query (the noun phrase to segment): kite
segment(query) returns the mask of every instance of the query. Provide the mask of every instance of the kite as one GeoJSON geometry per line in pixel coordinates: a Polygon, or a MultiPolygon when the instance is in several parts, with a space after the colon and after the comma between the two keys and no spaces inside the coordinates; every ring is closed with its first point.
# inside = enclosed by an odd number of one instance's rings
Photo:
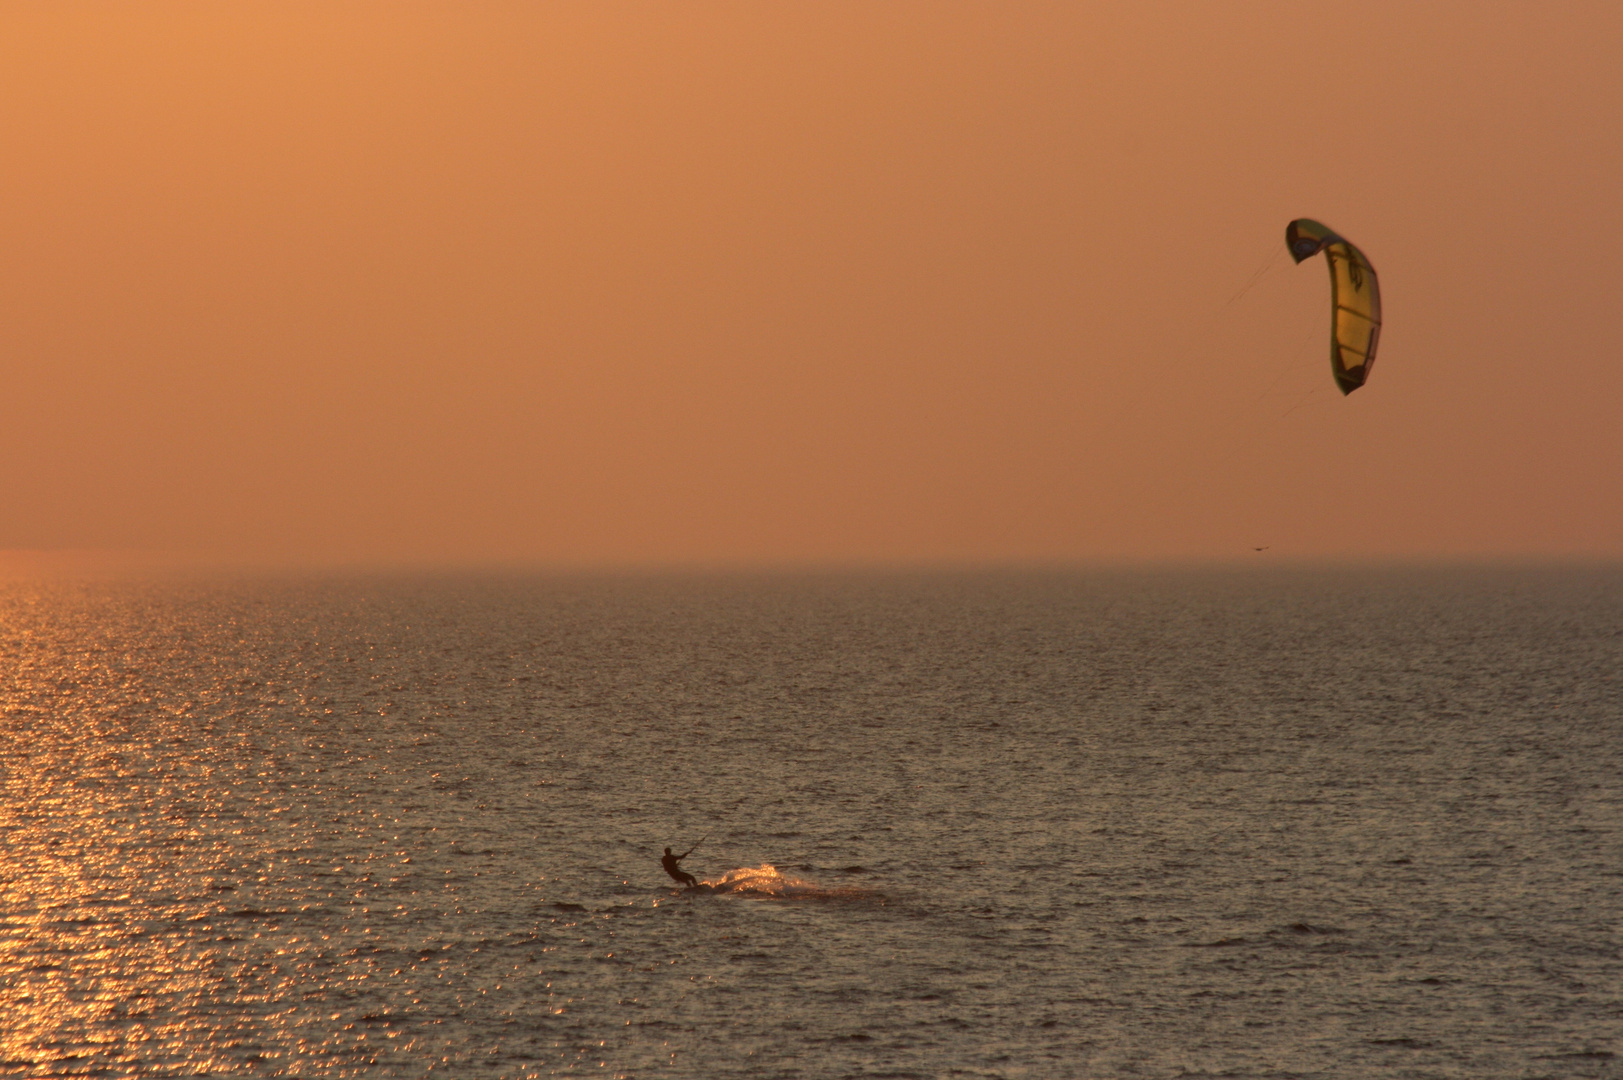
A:
{"type": "Polygon", "coordinates": [[[1331,359],[1334,378],[1343,395],[1349,394],[1363,385],[1373,364],[1382,320],[1378,280],[1373,266],[1357,247],[1319,222],[1304,218],[1290,222],[1286,230],[1287,247],[1297,264],[1322,251],[1329,265],[1332,291],[1331,359]]]}

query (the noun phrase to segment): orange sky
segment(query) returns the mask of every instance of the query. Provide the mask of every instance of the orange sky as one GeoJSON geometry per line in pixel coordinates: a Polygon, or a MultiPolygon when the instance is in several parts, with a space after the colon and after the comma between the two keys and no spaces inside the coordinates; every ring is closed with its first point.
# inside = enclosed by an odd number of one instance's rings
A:
{"type": "Polygon", "coordinates": [[[133,548],[244,560],[583,563],[961,562],[1143,558],[1338,557],[1623,556],[1623,241],[1623,4],[1606,3],[871,3],[51,3],[0,5],[0,549],[133,548]],[[1316,216],[1361,245],[1380,272],[1388,320],[1370,384],[1344,400],[1328,373],[1328,279],[1321,260],[1292,267],[1281,240],[1288,219],[1316,216]]]}

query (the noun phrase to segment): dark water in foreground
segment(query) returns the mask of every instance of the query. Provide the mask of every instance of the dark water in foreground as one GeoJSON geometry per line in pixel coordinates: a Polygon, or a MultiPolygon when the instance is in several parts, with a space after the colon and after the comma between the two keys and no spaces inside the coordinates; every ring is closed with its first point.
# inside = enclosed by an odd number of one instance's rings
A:
{"type": "Polygon", "coordinates": [[[0,1075],[831,1077],[1623,1077],[1623,569],[590,580],[503,579],[0,585],[0,1075]],[[683,895],[659,871],[658,851],[710,834],[687,864],[719,889],[683,895]]]}

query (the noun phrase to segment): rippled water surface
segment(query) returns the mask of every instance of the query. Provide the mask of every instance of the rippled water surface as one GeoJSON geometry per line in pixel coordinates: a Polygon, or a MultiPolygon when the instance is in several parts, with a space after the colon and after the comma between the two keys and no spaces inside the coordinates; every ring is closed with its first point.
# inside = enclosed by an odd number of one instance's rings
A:
{"type": "Polygon", "coordinates": [[[808,1077],[1623,1077],[1623,571],[1599,569],[931,576],[6,583],[0,598],[0,1076],[78,1075],[808,1077]],[[711,885],[683,893],[659,869],[660,849],[699,843],[685,865],[711,885]]]}

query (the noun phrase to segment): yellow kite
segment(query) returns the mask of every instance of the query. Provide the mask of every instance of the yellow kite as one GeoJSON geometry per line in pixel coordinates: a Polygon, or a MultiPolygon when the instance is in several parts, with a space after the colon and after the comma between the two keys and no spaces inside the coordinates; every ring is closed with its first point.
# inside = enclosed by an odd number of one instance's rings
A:
{"type": "Polygon", "coordinates": [[[1373,266],[1357,247],[1322,224],[1310,219],[1298,219],[1287,225],[1286,240],[1290,252],[1297,264],[1323,250],[1328,262],[1332,287],[1331,361],[1334,377],[1343,394],[1349,394],[1364,384],[1374,361],[1382,319],[1378,280],[1373,266]]]}

